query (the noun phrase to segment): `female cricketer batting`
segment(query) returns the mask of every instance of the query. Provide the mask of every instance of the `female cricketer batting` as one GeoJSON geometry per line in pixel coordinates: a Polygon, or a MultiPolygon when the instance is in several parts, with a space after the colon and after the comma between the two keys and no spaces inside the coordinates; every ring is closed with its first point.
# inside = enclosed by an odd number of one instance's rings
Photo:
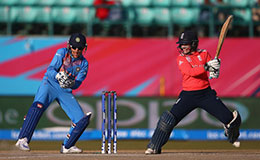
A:
{"type": "Polygon", "coordinates": [[[185,116],[198,107],[203,109],[215,117],[224,124],[225,133],[230,143],[234,143],[238,139],[239,135],[239,127],[241,123],[241,119],[238,111],[231,112],[222,102],[217,96],[215,90],[211,89],[207,74],[208,70],[210,77],[214,78],[218,78],[219,74],[220,64],[220,59],[215,59],[211,60],[209,53],[205,50],[197,49],[198,45],[198,38],[195,32],[191,31],[185,31],[179,36],[178,46],[177,48],[180,54],[177,59],[177,63],[180,70],[182,74],[182,81],[183,89],[180,94],[177,100],[173,106],[170,111],[165,111],[161,116],[157,124],[157,126],[149,143],[145,152],[145,154],[160,154],[162,146],[167,142],[171,133],[173,129],[185,116]]]}
{"type": "Polygon", "coordinates": [[[60,153],[81,153],[82,149],[77,148],[75,144],[88,125],[91,117],[91,112],[84,114],[79,104],[73,95],[72,90],[78,88],[86,77],[88,69],[88,62],[81,53],[85,52],[87,50],[87,46],[86,39],[84,35],[80,33],[76,33],[71,35],[67,43],[67,48],[62,48],[57,51],[49,66],[39,87],[34,99],[33,103],[29,109],[20,132],[16,146],[21,150],[30,151],[29,144],[34,131],[43,113],[54,100],[56,100],[71,120],[72,122],[71,128],[68,134],[61,147],[60,153]]]}

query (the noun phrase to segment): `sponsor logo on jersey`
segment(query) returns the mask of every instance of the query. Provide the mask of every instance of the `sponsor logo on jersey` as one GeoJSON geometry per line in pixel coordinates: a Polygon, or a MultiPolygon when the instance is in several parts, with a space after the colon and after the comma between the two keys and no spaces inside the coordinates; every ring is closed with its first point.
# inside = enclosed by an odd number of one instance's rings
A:
{"type": "Polygon", "coordinates": [[[192,65],[192,68],[200,67],[204,67],[204,65],[192,65]]]}
{"type": "Polygon", "coordinates": [[[198,67],[198,65],[192,65],[192,68],[194,68],[198,67]]]}

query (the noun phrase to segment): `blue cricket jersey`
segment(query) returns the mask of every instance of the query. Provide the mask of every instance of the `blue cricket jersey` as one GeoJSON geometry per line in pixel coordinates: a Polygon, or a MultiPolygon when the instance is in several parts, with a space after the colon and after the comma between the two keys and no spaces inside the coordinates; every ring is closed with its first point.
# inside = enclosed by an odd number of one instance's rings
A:
{"type": "MultiPolygon", "coordinates": [[[[41,115],[55,99],[64,111],[74,124],[80,121],[85,115],[80,105],[73,95],[72,92],[73,89],[77,89],[82,83],[82,82],[86,77],[88,69],[88,63],[86,59],[82,55],[78,58],[72,58],[70,51],[66,48],[60,48],[56,53],[50,64],[47,69],[47,70],[35,96],[33,104],[29,110],[27,115],[31,124],[27,123],[20,133],[19,138],[27,137],[30,142],[34,129],[29,127],[36,127],[36,126],[41,115]],[[75,85],[70,88],[61,88],[58,81],[56,79],[56,74],[61,71],[65,71],[70,78],[75,79],[75,85]],[[37,106],[34,105],[37,104],[37,106]]],[[[72,126],[68,134],[70,135],[73,129],[72,126]]],[[[63,143],[66,144],[68,140],[66,137],[63,143]]]]}
{"type": "Polygon", "coordinates": [[[55,77],[57,73],[61,71],[65,71],[70,78],[75,79],[75,84],[73,87],[65,89],[68,91],[71,91],[71,89],[76,89],[81,85],[82,81],[86,78],[88,70],[88,62],[82,55],[78,58],[73,58],[71,55],[70,51],[66,48],[62,48],[57,51],[48,68],[46,73],[45,74],[44,79],[49,79],[47,80],[51,83],[55,83],[59,84],[55,77]]]}

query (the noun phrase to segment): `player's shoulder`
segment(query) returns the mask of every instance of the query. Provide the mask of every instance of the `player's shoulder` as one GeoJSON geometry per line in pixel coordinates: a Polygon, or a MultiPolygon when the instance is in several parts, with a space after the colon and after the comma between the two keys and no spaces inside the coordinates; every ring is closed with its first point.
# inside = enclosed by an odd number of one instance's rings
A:
{"type": "Polygon", "coordinates": [[[186,59],[187,55],[181,54],[180,53],[177,57],[177,61],[181,59],[186,59]]]}
{"type": "Polygon", "coordinates": [[[186,62],[185,58],[186,60],[186,56],[180,54],[177,58],[176,60],[178,65],[180,65],[185,62],[186,62]]]}
{"type": "Polygon", "coordinates": [[[68,49],[66,48],[61,48],[56,51],[56,56],[61,56],[61,57],[65,56],[65,55],[68,51],[68,49]]]}
{"type": "Polygon", "coordinates": [[[205,49],[197,49],[197,52],[200,54],[208,54],[208,51],[205,49]]]}
{"type": "Polygon", "coordinates": [[[178,61],[183,58],[184,58],[184,56],[180,54],[181,55],[178,55],[176,60],[178,61]]]}
{"type": "Polygon", "coordinates": [[[194,56],[206,57],[210,54],[209,53],[207,50],[203,49],[197,49],[195,53],[194,52],[194,56]]]}
{"type": "Polygon", "coordinates": [[[82,63],[84,66],[88,66],[89,63],[87,59],[83,56],[82,57],[82,63]]]}

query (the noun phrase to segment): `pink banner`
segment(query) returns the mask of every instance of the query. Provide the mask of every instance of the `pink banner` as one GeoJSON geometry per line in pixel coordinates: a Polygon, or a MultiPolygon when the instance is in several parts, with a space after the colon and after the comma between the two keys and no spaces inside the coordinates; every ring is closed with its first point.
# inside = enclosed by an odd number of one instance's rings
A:
{"type": "MultiPolygon", "coordinates": [[[[116,90],[120,96],[157,96],[162,95],[169,96],[177,96],[181,90],[181,75],[176,63],[176,58],[178,55],[176,43],[177,39],[143,38],[134,38],[130,39],[120,38],[88,38],[88,50],[85,56],[89,62],[89,72],[87,78],[82,85],[75,93],[79,95],[97,95],[103,90],[116,90]]],[[[221,63],[220,77],[217,79],[210,80],[211,85],[217,92],[219,96],[231,97],[244,96],[255,96],[259,97],[260,83],[260,75],[259,50],[260,38],[226,38],[220,53],[221,63]]],[[[30,54],[26,54],[0,63],[0,77],[16,77],[24,73],[35,69],[45,65],[42,69],[27,76],[28,79],[35,79],[40,81],[56,50],[61,47],[66,46],[65,40],[63,43],[57,44],[43,49],[37,50],[30,54]]],[[[200,38],[199,48],[208,50],[213,58],[214,56],[218,41],[218,38],[200,38]]]]}

